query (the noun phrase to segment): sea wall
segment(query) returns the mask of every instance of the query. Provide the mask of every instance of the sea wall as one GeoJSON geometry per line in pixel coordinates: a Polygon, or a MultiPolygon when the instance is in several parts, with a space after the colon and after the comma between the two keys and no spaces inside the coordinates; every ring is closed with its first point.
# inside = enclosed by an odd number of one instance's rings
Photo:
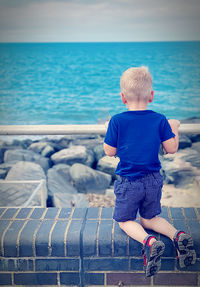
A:
{"type": "Polygon", "coordinates": [[[143,271],[143,259],[141,253],[142,245],[126,235],[112,218],[113,208],[0,208],[0,237],[1,241],[0,252],[0,285],[7,286],[28,286],[32,285],[59,286],[142,286],[200,286],[200,208],[169,208],[163,207],[162,216],[177,228],[188,232],[192,235],[197,256],[197,261],[195,265],[180,270],[172,242],[164,236],[155,233],[165,244],[165,251],[162,258],[162,266],[160,272],[152,278],[146,278],[143,271]]]}
{"type": "MultiPolygon", "coordinates": [[[[79,135],[51,136],[40,138],[15,139],[11,140],[9,138],[0,140],[0,178],[4,180],[38,180],[45,179],[48,193],[47,206],[66,207],[76,206],[77,207],[88,207],[90,203],[86,194],[107,194],[113,197],[113,182],[116,178],[114,172],[119,160],[113,157],[111,158],[104,155],[103,146],[104,135],[99,135],[95,134],[85,135],[79,135]]],[[[180,188],[187,188],[188,186],[193,190],[200,190],[200,134],[196,133],[180,134],[179,151],[174,155],[164,155],[160,152],[160,159],[163,167],[162,172],[164,176],[166,184],[170,184],[180,188]]],[[[22,194],[27,190],[21,189],[22,194]]]]}

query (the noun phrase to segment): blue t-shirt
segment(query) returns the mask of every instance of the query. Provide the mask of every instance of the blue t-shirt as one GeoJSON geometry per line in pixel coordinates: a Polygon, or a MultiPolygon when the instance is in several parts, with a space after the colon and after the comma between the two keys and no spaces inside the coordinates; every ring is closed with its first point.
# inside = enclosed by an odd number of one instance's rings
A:
{"type": "Polygon", "coordinates": [[[134,179],[142,176],[148,173],[158,171],[160,170],[161,166],[158,155],[160,146],[161,143],[175,136],[165,116],[151,110],[144,110],[140,111],[127,111],[116,115],[111,118],[105,138],[105,143],[113,147],[117,148],[117,156],[119,157],[120,161],[115,172],[120,176],[129,177],[134,179]]]}

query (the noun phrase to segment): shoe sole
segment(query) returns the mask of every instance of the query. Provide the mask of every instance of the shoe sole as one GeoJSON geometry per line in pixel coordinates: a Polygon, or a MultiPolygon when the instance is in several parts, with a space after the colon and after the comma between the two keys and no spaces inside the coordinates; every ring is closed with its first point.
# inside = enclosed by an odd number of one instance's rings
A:
{"type": "Polygon", "coordinates": [[[178,247],[178,249],[180,253],[178,260],[179,260],[179,264],[181,268],[187,267],[187,266],[195,264],[196,260],[196,253],[194,249],[193,241],[191,236],[187,234],[180,234],[178,238],[178,243],[177,241],[178,247]]]}
{"type": "Polygon", "coordinates": [[[146,277],[149,277],[154,275],[160,270],[161,266],[161,257],[164,251],[165,247],[164,243],[161,241],[157,241],[153,243],[151,247],[152,248],[150,258],[147,263],[145,270],[146,274],[146,277]]]}

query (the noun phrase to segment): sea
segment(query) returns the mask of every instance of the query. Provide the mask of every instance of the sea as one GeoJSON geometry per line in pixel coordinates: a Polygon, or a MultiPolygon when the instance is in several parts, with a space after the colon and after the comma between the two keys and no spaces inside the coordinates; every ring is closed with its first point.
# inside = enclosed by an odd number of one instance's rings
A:
{"type": "Polygon", "coordinates": [[[74,124],[96,124],[105,122],[111,115],[127,110],[120,98],[120,77],[125,70],[133,66],[147,66],[153,77],[153,88],[155,92],[154,100],[148,108],[166,115],[167,118],[183,119],[200,116],[200,41],[194,42],[146,42],[68,43],[0,43],[0,124],[4,125],[74,124]]]}

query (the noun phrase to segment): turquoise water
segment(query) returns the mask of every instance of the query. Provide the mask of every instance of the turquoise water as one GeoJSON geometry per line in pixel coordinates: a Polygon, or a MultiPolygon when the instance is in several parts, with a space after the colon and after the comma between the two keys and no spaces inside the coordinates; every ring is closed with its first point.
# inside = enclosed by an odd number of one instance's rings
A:
{"type": "Polygon", "coordinates": [[[153,87],[155,91],[154,102],[148,107],[158,112],[164,113],[167,117],[181,119],[200,115],[200,42],[147,42],[143,43],[36,43],[0,44],[0,124],[91,124],[100,123],[106,120],[108,116],[126,110],[120,99],[120,90],[119,83],[122,72],[131,66],[148,66],[153,76],[153,87]]]}

